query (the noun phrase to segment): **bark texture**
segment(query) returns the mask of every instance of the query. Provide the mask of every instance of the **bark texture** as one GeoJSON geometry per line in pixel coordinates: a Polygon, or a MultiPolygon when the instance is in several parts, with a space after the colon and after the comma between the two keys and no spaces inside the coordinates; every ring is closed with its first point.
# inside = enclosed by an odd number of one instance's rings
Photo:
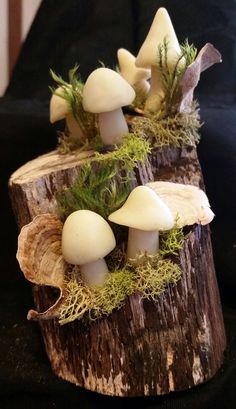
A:
{"type": "MultiPolygon", "coordinates": [[[[174,286],[170,285],[157,300],[142,300],[140,294],[134,294],[127,299],[123,308],[85,327],[79,320],[61,327],[55,320],[40,323],[46,349],[54,371],[60,377],[88,389],[108,395],[127,396],[157,395],[186,389],[209,380],[221,366],[226,343],[220,300],[215,274],[209,227],[195,226],[190,233],[179,256],[179,261],[183,274],[181,280],[174,286]]],[[[19,228],[31,221],[34,216],[47,212],[56,213],[55,192],[72,183],[75,179],[83,157],[77,155],[59,156],[55,151],[28,163],[13,174],[10,180],[10,193],[19,228]]],[[[164,148],[152,153],[147,164],[139,166],[136,172],[136,179],[138,184],[153,180],[167,180],[192,184],[205,188],[195,148],[164,148]]],[[[53,302],[54,294],[50,288],[34,286],[34,298],[37,310],[46,310],[53,302]]]]}

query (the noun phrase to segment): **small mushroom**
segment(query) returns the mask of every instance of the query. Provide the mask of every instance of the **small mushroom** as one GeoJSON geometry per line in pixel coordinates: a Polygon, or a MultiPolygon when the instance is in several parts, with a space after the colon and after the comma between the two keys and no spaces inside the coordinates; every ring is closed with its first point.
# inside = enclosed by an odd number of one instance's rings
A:
{"type": "Polygon", "coordinates": [[[77,139],[81,139],[84,135],[78,122],[74,117],[74,116],[67,101],[61,96],[59,95],[63,95],[64,90],[63,87],[58,87],[54,92],[51,98],[50,103],[50,122],[53,123],[63,119],[67,120],[66,121],[66,125],[70,134],[70,136],[74,139],[79,138],[77,139]]]}
{"type": "Polygon", "coordinates": [[[171,20],[167,11],[164,7],[158,9],[148,34],[142,46],[141,47],[136,59],[136,66],[142,68],[151,68],[151,87],[145,105],[145,109],[152,112],[155,112],[159,110],[161,102],[164,96],[164,91],[160,72],[158,66],[158,47],[163,45],[165,39],[168,45],[167,60],[168,68],[171,70],[176,63],[181,54],[181,50],[171,20]]]}
{"type": "Polygon", "coordinates": [[[119,73],[107,68],[101,67],[92,72],[85,83],[83,91],[83,106],[85,111],[98,114],[99,127],[101,139],[105,145],[121,144],[122,140],[122,136],[128,133],[128,126],[123,114],[121,107],[131,104],[135,97],[134,89],[131,86],[119,73]]]}
{"type": "Polygon", "coordinates": [[[153,190],[146,186],[137,186],[130,194],[124,205],[118,210],[112,213],[108,218],[112,222],[129,227],[127,250],[127,259],[137,259],[139,254],[145,252],[148,254],[157,254],[159,247],[159,231],[165,231],[174,227],[174,219],[170,211],[163,201],[157,196],[153,190]]]}
{"type": "Polygon", "coordinates": [[[119,63],[120,73],[125,80],[134,88],[136,92],[140,92],[144,94],[148,93],[150,88],[150,84],[147,80],[151,77],[151,73],[150,69],[140,68],[136,68],[135,63],[136,57],[131,53],[127,50],[121,47],[117,52],[118,61],[119,63]]]}
{"type": "Polygon", "coordinates": [[[75,265],[79,265],[80,271],[84,281],[90,285],[102,285],[108,270],[104,257],[114,249],[116,243],[114,235],[108,223],[97,213],[87,210],[79,210],[72,213],[66,220],[63,226],[62,235],[62,253],[65,260],[69,263],[75,265]]]}
{"type": "Polygon", "coordinates": [[[147,183],[146,185],[154,191],[163,202],[167,205],[176,221],[176,225],[180,228],[187,225],[192,225],[196,223],[205,225],[211,222],[214,217],[214,214],[210,208],[209,202],[205,192],[196,186],[170,182],[160,181],[147,183]]]}

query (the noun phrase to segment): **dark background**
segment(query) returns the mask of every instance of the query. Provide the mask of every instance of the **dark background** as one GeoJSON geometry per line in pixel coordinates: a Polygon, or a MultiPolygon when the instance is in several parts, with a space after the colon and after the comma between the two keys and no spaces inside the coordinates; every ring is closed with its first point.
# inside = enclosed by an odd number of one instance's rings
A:
{"type": "Polygon", "coordinates": [[[29,408],[57,409],[66,408],[127,408],[132,405],[137,408],[157,408],[174,409],[183,408],[210,409],[214,408],[229,409],[236,407],[236,311],[236,207],[235,203],[236,169],[236,100],[236,4],[234,0],[188,0],[132,0],[44,0],[24,46],[5,96],[0,99],[0,176],[1,201],[0,304],[0,409],[29,408]],[[127,399],[106,397],[89,392],[61,380],[53,375],[45,353],[42,339],[37,324],[26,321],[26,313],[33,303],[30,286],[23,278],[15,260],[17,230],[11,210],[7,192],[7,180],[13,171],[27,161],[55,147],[57,138],[55,128],[48,123],[48,101],[51,95],[47,85],[52,85],[49,75],[49,67],[66,78],[68,70],[76,63],[80,63],[80,72],[83,79],[102,61],[112,69],[116,64],[116,50],[121,46],[136,54],[144,39],[156,11],[161,6],[165,6],[169,12],[180,42],[187,38],[199,48],[211,41],[222,53],[223,63],[203,73],[197,94],[201,105],[201,117],[205,123],[202,129],[202,140],[199,146],[199,156],[203,169],[207,191],[216,218],[212,224],[212,236],[217,276],[222,299],[228,342],[224,366],[210,382],[191,390],[162,397],[127,399]]]}

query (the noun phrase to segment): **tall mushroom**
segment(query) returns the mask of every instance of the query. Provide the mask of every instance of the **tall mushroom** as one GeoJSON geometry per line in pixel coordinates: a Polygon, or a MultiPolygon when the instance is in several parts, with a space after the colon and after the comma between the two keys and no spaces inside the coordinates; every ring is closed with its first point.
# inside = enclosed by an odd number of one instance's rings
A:
{"type": "Polygon", "coordinates": [[[158,52],[158,48],[163,45],[164,41],[166,41],[168,46],[167,57],[167,64],[170,71],[176,63],[181,54],[181,50],[171,20],[167,11],[164,7],[158,9],[148,34],[136,58],[136,66],[142,68],[151,68],[151,87],[146,102],[145,109],[151,112],[155,112],[159,110],[164,94],[161,75],[159,71],[158,52]]]}
{"type": "Polygon", "coordinates": [[[78,138],[79,139],[83,137],[84,135],[78,122],[75,118],[72,112],[68,103],[63,97],[63,91],[64,93],[63,87],[58,87],[54,92],[51,98],[50,103],[50,122],[53,123],[63,119],[65,119],[67,127],[71,137],[74,139],[78,138]]]}
{"type": "Polygon", "coordinates": [[[137,186],[130,194],[124,205],[118,210],[109,215],[108,219],[115,223],[129,227],[127,250],[127,259],[136,259],[140,253],[155,254],[158,252],[159,246],[159,231],[165,231],[174,227],[174,219],[170,211],[163,201],[157,196],[153,190],[146,186],[137,186]]]}
{"type": "Polygon", "coordinates": [[[176,221],[176,226],[180,228],[187,225],[200,224],[205,225],[211,222],[214,217],[214,214],[210,208],[209,202],[205,192],[196,186],[170,182],[160,181],[147,183],[146,185],[154,191],[163,202],[167,205],[176,221]]]}
{"type": "Polygon", "coordinates": [[[63,226],[62,235],[62,253],[65,260],[70,264],[79,265],[80,271],[84,281],[90,285],[102,285],[108,270],[104,257],[114,249],[116,243],[114,235],[108,223],[97,213],[87,210],[79,210],[72,213],[66,220],[63,226]]]}
{"type": "Polygon", "coordinates": [[[150,84],[147,80],[151,77],[151,73],[150,69],[141,68],[137,68],[135,64],[136,57],[131,53],[127,50],[121,47],[117,52],[117,56],[119,64],[120,73],[125,80],[134,88],[136,92],[140,92],[144,94],[147,94],[150,88],[150,84]]]}
{"type": "Polygon", "coordinates": [[[85,111],[98,114],[99,127],[101,139],[105,145],[120,144],[122,143],[122,136],[128,133],[128,126],[123,114],[121,107],[131,104],[135,97],[135,92],[129,83],[123,79],[121,75],[110,69],[102,67],[92,72],[85,83],[83,91],[83,106],[85,111]]]}

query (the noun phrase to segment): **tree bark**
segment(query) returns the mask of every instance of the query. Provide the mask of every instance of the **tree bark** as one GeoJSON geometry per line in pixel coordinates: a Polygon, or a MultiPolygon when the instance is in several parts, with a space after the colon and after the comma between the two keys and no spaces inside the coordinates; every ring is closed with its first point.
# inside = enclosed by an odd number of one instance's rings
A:
{"type": "MultiPolygon", "coordinates": [[[[40,323],[47,352],[54,372],[64,379],[93,391],[109,395],[128,396],[159,395],[186,389],[209,380],[221,366],[226,343],[221,307],[213,260],[209,226],[198,226],[192,228],[178,257],[178,261],[182,270],[182,279],[175,285],[169,285],[164,293],[155,300],[143,300],[140,294],[134,294],[126,299],[124,306],[119,310],[115,310],[111,315],[86,326],[79,320],[61,327],[55,320],[40,323]]],[[[57,213],[54,194],[63,187],[73,183],[79,170],[83,157],[79,155],[70,155],[60,156],[55,151],[30,162],[15,172],[9,182],[12,202],[18,224],[20,228],[31,221],[35,215],[48,212],[57,213]]],[[[138,166],[136,173],[137,185],[152,180],[168,180],[196,185],[205,188],[195,148],[164,148],[152,152],[147,164],[138,166]]],[[[44,287],[34,286],[33,292],[36,307],[39,311],[47,309],[52,303],[54,295],[52,289],[44,287]]]]}

